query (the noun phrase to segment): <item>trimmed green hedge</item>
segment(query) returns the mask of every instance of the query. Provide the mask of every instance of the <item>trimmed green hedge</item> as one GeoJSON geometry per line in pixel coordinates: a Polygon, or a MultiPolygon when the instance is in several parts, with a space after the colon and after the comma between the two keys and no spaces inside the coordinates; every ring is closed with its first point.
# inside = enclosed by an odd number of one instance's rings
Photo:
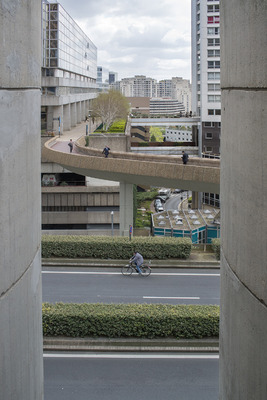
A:
{"type": "Polygon", "coordinates": [[[75,236],[69,235],[42,235],[42,257],[45,258],[57,257],[76,258],[120,259],[129,259],[133,254],[134,249],[139,251],[145,259],[166,259],[170,258],[187,259],[191,254],[192,243],[190,238],[145,237],[137,237],[130,240],[126,237],[91,236],[79,235],[75,236]]]}
{"type": "Polygon", "coordinates": [[[43,303],[43,332],[44,336],[88,337],[101,337],[118,338],[122,337],[143,338],[152,338],[173,337],[179,339],[185,339],[215,337],[219,337],[219,306],[181,305],[139,304],[71,304],[55,303],[57,304],[43,303]]]}
{"type": "Polygon", "coordinates": [[[220,260],[220,239],[218,238],[216,239],[212,239],[212,248],[215,254],[217,260],[220,260]]]}

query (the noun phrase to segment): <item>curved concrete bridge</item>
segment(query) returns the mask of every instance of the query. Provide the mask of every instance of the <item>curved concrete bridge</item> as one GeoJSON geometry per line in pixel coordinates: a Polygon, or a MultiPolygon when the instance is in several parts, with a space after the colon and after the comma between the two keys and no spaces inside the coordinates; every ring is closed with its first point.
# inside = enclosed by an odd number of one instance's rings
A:
{"type": "Polygon", "coordinates": [[[129,233],[129,226],[133,224],[133,184],[149,186],[177,188],[199,192],[219,193],[220,185],[220,160],[196,158],[190,158],[187,165],[183,165],[182,161],[180,156],[170,156],[138,154],[127,152],[111,152],[108,158],[105,158],[100,149],[85,146],[85,139],[83,135],[75,143],[75,147],[72,154],[69,153],[68,141],[53,139],[45,143],[42,152],[42,159],[58,164],[68,170],[81,175],[107,180],[120,181],[120,234],[126,237],[129,233]]]}
{"type": "Polygon", "coordinates": [[[89,147],[85,147],[85,141],[84,136],[75,141],[75,149],[70,155],[67,143],[53,139],[45,143],[42,153],[42,157],[80,175],[93,177],[102,179],[129,183],[150,186],[178,188],[199,192],[219,193],[220,189],[220,160],[197,158],[190,158],[187,165],[183,165],[182,161],[180,156],[173,156],[137,154],[128,152],[111,152],[108,158],[103,157],[102,150],[89,147]]]}

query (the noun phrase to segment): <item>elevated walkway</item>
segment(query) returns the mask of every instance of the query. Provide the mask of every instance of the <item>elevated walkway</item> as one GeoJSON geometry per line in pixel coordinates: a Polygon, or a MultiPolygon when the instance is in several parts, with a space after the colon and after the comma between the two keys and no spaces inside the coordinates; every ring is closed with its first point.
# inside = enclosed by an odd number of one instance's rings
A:
{"type": "Polygon", "coordinates": [[[139,154],[123,151],[111,151],[109,157],[105,158],[102,153],[102,149],[89,147],[85,147],[85,136],[80,136],[75,142],[74,152],[69,153],[68,138],[54,138],[45,143],[42,152],[42,159],[55,163],[72,172],[85,176],[112,181],[120,181],[120,235],[124,236],[128,236],[129,232],[129,226],[133,224],[133,184],[148,186],[178,188],[195,192],[202,192],[219,193],[220,187],[220,160],[211,159],[207,159],[192,157],[187,165],[183,165],[181,157],[172,155],[167,156],[161,155],[153,155],[139,154]]]}
{"type": "Polygon", "coordinates": [[[71,171],[81,175],[102,179],[149,186],[178,187],[182,189],[198,192],[220,193],[220,160],[199,158],[195,157],[190,159],[188,165],[183,165],[181,158],[178,156],[150,155],[111,151],[108,158],[103,157],[102,150],[89,147],[85,147],[85,141],[84,136],[78,139],[75,143],[75,151],[70,155],[67,142],[59,141],[54,138],[46,142],[42,151],[42,156],[49,161],[56,163],[71,171]]]}

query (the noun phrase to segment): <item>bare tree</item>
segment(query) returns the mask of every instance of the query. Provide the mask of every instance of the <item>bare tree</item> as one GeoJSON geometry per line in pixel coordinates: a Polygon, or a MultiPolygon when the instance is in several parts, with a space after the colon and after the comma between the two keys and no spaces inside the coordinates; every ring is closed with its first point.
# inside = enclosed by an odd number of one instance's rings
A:
{"type": "Polygon", "coordinates": [[[104,131],[108,130],[112,123],[119,119],[126,119],[129,112],[129,104],[125,96],[123,96],[120,92],[113,90],[108,91],[110,92],[104,93],[100,93],[97,98],[94,99],[92,103],[92,116],[100,118],[102,122],[104,131]]]}

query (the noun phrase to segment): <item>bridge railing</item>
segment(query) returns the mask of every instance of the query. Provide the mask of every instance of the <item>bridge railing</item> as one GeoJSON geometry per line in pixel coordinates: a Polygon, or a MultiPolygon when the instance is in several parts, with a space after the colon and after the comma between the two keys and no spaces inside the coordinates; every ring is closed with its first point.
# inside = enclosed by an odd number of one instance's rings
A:
{"type": "MultiPolygon", "coordinates": [[[[132,160],[148,161],[160,163],[171,163],[182,164],[181,155],[156,155],[141,153],[121,152],[113,151],[112,148],[109,154],[109,158],[125,159],[132,160]]],[[[81,153],[85,155],[97,157],[103,157],[102,149],[98,149],[90,147],[85,146],[85,136],[81,136],[75,143],[77,150],[81,153]]],[[[189,160],[188,165],[199,166],[205,166],[209,167],[220,168],[220,160],[214,159],[210,159],[195,157],[190,157],[189,160]]]]}

